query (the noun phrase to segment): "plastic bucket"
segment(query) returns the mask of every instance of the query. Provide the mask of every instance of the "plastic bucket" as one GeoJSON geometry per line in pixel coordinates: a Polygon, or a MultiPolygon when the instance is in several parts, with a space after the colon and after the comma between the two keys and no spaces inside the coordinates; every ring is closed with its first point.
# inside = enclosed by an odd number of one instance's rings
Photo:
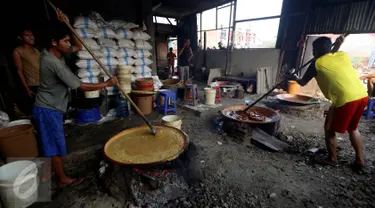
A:
{"type": "Polygon", "coordinates": [[[25,124],[23,125],[19,125],[0,129],[0,151],[3,157],[7,158],[10,157],[28,157],[33,158],[39,156],[38,151],[36,138],[34,134],[34,130],[32,124],[25,124]]]}
{"type": "Polygon", "coordinates": [[[139,94],[134,96],[134,101],[137,106],[144,115],[147,115],[151,113],[153,109],[153,95],[139,95],[139,94]]]}
{"type": "Polygon", "coordinates": [[[154,87],[153,79],[151,78],[140,78],[136,80],[137,89],[139,90],[148,91],[153,91],[154,87]]]}
{"type": "Polygon", "coordinates": [[[206,88],[204,89],[205,97],[205,104],[209,105],[213,105],[215,104],[216,96],[216,89],[212,88],[206,88]]]}
{"type": "Polygon", "coordinates": [[[28,119],[21,119],[19,120],[15,120],[8,123],[7,127],[10,127],[20,125],[31,124],[31,121],[28,119]]]}
{"type": "Polygon", "coordinates": [[[173,127],[178,129],[181,130],[182,120],[183,119],[179,116],[173,115],[167,115],[169,116],[164,116],[162,119],[162,123],[167,126],[173,127]]]}
{"type": "Polygon", "coordinates": [[[290,94],[294,95],[299,93],[300,91],[300,85],[295,81],[288,81],[288,87],[287,91],[289,95],[290,94]]]}
{"type": "Polygon", "coordinates": [[[100,90],[96,90],[98,91],[88,91],[84,92],[85,96],[85,98],[96,98],[100,97],[100,90]]]}
{"type": "Polygon", "coordinates": [[[100,113],[99,108],[94,108],[92,109],[77,109],[76,112],[76,116],[75,120],[77,124],[84,124],[96,122],[100,120],[101,118],[101,117],[100,113]]]}
{"type": "Polygon", "coordinates": [[[39,183],[37,175],[38,175],[37,165],[31,161],[23,160],[9,163],[0,167],[0,196],[5,207],[10,208],[24,208],[29,206],[33,204],[37,200],[38,196],[38,189],[39,183]]]}

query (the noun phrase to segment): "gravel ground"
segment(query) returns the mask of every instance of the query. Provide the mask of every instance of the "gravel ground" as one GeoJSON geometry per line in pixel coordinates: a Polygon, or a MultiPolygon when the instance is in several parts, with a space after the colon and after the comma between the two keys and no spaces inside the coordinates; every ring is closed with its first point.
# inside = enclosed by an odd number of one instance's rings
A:
{"type": "MultiPolygon", "coordinates": [[[[282,134],[288,137],[288,142],[294,146],[294,152],[273,153],[263,150],[245,140],[243,143],[236,142],[230,137],[216,133],[212,127],[212,119],[219,114],[215,110],[203,117],[196,117],[190,112],[180,109],[177,114],[183,116],[183,125],[182,130],[188,134],[191,141],[195,143],[198,148],[199,153],[198,157],[202,167],[204,178],[202,182],[190,188],[185,197],[168,203],[165,207],[262,207],[375,207],[375,196],[374,177],[375,149],[374,123],[363,119],[359,127],[364,139],[366,159],[366,167],[364,172],[359,174],[353,172],[347,165],[355,158],[347,135],[339,135],[339,146],[341,150],[339,154],[340,166],[336,168],[311,164],[311,156],[307,151],[313,147],[324,147],[323,132],[324,119],[316,116],[298,117],[292,115],[282,114],[281,129],[282,134]]],[[[51,203],[38,205],[48,207],[70,207],[74,208],[91,207],[134,207],[133,205],[121,203],[102,191],[96,178],[98,163],[97,155],[91,150],[84,153],[73,153],[69,156],[68,171],[73,174],[82,171],[87,176],[86,181],[83,185],[76,188],[64,190],[57,195],[51,203]]],[[[98,126],[74,127],[66,126],[67,141],[78,143],[76,146],[84,146],[80,141],[97,140],[101,143],[126,127],[139,125],[143,122],[138,118],[132,117],[131,121],[115,121],[98,126]]],[[[244,100],[225,100],[222,108],[237,104],[243,104],[244,100]]],[[[152,116],[151,120],[158,121],[161,117],[160,115],[152,116]]],[[[68,143],[68,148],[73,149],[75,145],[68,143]]]]}

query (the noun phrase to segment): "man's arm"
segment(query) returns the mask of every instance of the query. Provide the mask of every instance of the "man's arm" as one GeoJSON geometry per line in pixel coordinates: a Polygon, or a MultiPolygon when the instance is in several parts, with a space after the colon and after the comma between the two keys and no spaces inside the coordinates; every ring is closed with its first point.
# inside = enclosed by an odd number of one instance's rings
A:
{"type": "Polygon", "coordinates": [[[374,79],[375,78],[375,74],[366,74],[368,75],[364,75],[360,77],[361,80],[370,79],[374,79]]]}
{"type": "Polygon", "coordinates": [[[330,51],[333,53],[338,52],[345,39],[345,37],[343,36],[339,36],[336,40],[334,44],[334,46],[332,50],[330,51]]]}
{"type": "Polygon", "coordinates": [[[192,50],[193,49],[189,48],[189,52],[190,56],[188,62],[189,60],[189,64],[194,55],[192,50]]]}
{"type": "Polygon", "coordinates": [[[57,76],[71,89],[75,89],[79,88],[83,91],[93,91],[98,90],[115,85],[115,84],[118,83],[116,76],[103,83],[94,83],[96,84],[88,83],[84,83],[75,75],[73,73],[70,69],[66,68],[59,68],[59,67],[55,65],[54,71],[57,76]]]}
{"type": "Polygon", "coordinates": [[[28,96],[32,97],[33,92],[30,90],[27,84],[23,69],[22,63],[20,55],[17,51],[14,51],[13,53],[13,57],[14,63],[16,67],[17,71],[17,73],[28,95],[28,96]]]}
{"type": "Polygon", "coordinates": [[[312,79],[317,75],[317,73],[315,65],[315,61],[313,61],[309,66],[306,72],[302,78],[302,79],[297,80],[297,83],[302,86],[304,86],[312,79]]]}
{"type": "MultiPolygon", "coordinates": [[[[77,52],[83,49],[81,42],[78,39],[73,33],[71,36],[71,40],[70,40],[72,45],[71,52],[77,52]]],[[[69,19],[61,10],[57,8],[57,17],[59,21],[64,22],[69,25],[70,25],[70,23],[69,19]]]]}

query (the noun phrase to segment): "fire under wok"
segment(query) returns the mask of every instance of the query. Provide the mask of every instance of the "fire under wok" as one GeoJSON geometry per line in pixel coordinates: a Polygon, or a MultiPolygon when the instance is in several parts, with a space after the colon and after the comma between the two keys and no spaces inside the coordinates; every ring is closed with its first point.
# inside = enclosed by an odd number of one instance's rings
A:
{"type": "Polygon", "coordinates": [[[268,108],[256,106],[251,107],[248,111],[244,112],[243,110],[248,106],[233,106],[227,108],[222,111],[222,115],[230,119],[250,124],[262,124],[273,123],[279,121],[281,118],[280,114],[273,110],[268,108]]]}

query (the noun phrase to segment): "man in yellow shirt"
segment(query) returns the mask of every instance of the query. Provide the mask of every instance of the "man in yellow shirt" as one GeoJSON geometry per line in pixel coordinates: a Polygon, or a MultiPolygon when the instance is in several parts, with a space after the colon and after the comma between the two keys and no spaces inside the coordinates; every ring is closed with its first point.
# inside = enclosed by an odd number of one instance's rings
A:
{"type": "Polygon", "coordinates": [[[297,80],[300,85],[305,86],[314,76],[320,88],[325,97],[331,101],[332,105],[328,112],[325,123],[325,137],[328,154],[328,158],[319,160],[317,162],[334,166],[338,165],[336,147],[337,149],[337,140],[335,132],[342,133],[348,132],[351,143],[355,151],[356,159],[353,165],[355,169],[361,168],[364,164],[362,138],[357,128],[364,109],[367,105],[368,97],[366,89],[358,77],[357,73],[353,67],[349,56],[344,52],[338,52],[339,49],[345,38],[341,36],[336,41],[335,46],[331,52],[332,44],[330,39],[326,37],[321,37],[314,41],[313,46],[313,52],[315,60],[309,67],[307,71],[301,80],[297,80]]]}

